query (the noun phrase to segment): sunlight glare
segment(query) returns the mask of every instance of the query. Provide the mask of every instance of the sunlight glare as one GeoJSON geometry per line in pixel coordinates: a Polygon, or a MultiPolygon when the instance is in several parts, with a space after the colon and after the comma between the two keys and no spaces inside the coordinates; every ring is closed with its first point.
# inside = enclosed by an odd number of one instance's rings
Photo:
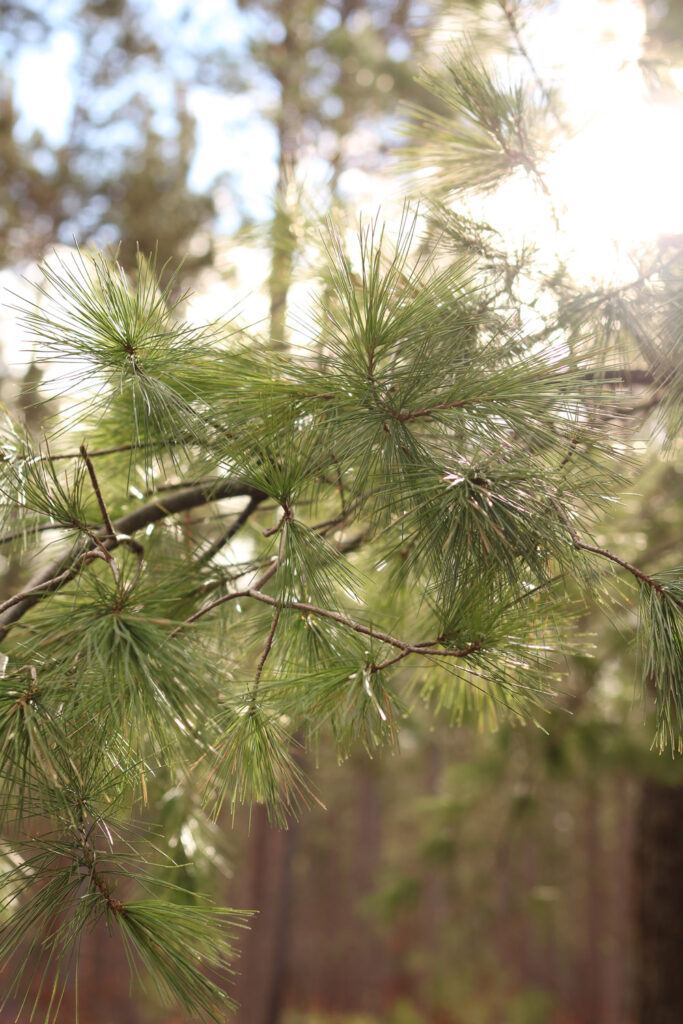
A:
{"type": "Polygon", "coordinates": [[[681,169],[683,165],[683,96],[677,102],[655,103],[648,95],[640,63],[646,24],[645,8],[635,0],[567,0],[548,9],[545,18],[529,24],[532,55],[545,81],[559,81],[568,119],[577,129],[574,138],[563,140],[541,169],[554,202],[561,229],[557,232],[548,200],[521,174],[510,180],[478,213],[495,225],[502,225],[504,236],[535,245],[540,251],[557,252],[577,281],[622,282],[634,275],[632,252],[662,236],[683,233],[683,202],[681,198],[681,169]]]}
{"type": "Polygon", "coordinates": [[[683,158],[682,108],[629,103],[626,109],[615,110],[609,118],[601,117],[553,156],[547,166],[546,179],[553,194],[561,198],[560,219],[569,262],[574,273],[592,278],[618,278],[633,271],[628,254],[642,244],[656,240],[660,235],[683,233],[683,203],[681,199],[681,170],[683,158]]]}

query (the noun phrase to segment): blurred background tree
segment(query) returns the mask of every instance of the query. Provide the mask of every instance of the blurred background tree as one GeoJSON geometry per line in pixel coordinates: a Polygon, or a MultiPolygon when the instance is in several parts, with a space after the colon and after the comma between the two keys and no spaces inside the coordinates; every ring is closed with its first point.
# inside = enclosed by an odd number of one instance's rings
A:
{"type": "MultiPolygon", "coordinates": [[[[683,795],[679,767],[650,752],[640,707],[633,707],[633,614],[622,606],[608,620],[597,608],[584,625],[598,636],[595,660],[574,663],[566,707],[544,722],[549,735],[526,729],[482,735],[469,726],[426,728],[418,712],[408,725],[402,754],[369,761],[360,752],[340,769],[321,752],[318,772],[328,811],[313,811],[287,833],[272,829],[260,813],[219,838],[184,793],[161,789],[157,796],[179,861],[198,844],[221,851],[208,858],[198,888],[235,867],[226,902],[263,909],[262,927],[245,945],[237,996],[250,1010],[249,1024],[349,1021],[554,1024],[643,1021],[667,1024],[681,1019],[679,971],[683,795]]],[[[136,245],[166,257],[189,254],[183,280],[227,284],[239,268],[231,265],[228,245],[249,246],[268,255],[268,333],[274,346],[287,336],[287,304],[299,264],[305,280],[304,228],[312,193],[317,213],[353,201],[359,177],[385,168],[399,99],[443,108],[411,76],[422,56],[440,50],[453,26],[465,26],[481,46],[519,51],[524,21],[510,22],[510,4],[456,4],[429,9],[420,3],[245,3],[215,15],[240,25],[236,43],[221,42],[192,7],[177,5],[172,16],[125,1],[58,6],[3,4],[0,43],[9,55],[48,47],[55,37],[71,39],[73,98],[63,137],[57,141],[23,124],[10,61],[2,83],[0,257],[5,267],[25,267],[56,243],[121,244],[121,260],[130,266],[136,245]],[[240,136],[224,136],[225,167],[197,184],[198,123],[190,92],[199,83],[208,93],[253,96],[244,118],[262,117],[270,140],[271,188],[267,204],[248,194],[250,152],[233,155],[240,136]]],[[[673,564],[680,555],[683,479],[680,463],[658,458],[642,466],[638,493],[604,524],[605,537],[622,551],[636,551],[643,568],[673,564]]],[[[92,945],[81,1013],[94,1022],[161,1020],[155,1006],[132,1005],[121,997],[122,969],[92,945]]],[[[680,41],[681,5],[651,3],[643,71],[663,91],[680,41]]],[[[7,400],[21,406],[21,381],[5,386],[7,400]]],[[[644,409],[642,431],[652,429],[644,409]]]]}
{"type": "Polygon", "coordinates": [[[144,252],[158,248],[162,259],[186,254],[198,229],[209,226],[215,213],[212,197],[189,188],[188,177],[195,150],[194,120],[185,103],[184,80],[164,53],[153,19],[144,16],[144,7],[122,0],[86,3],[43,4],[38,0],[30,5],[4,5],[0,30],[0,51],[4,54],[2,89],[3,264],[14,264],[28,258],[37,259],[57,241],[70,246],[73,239],[121,246],[121,259],[131,261],[138,243],[144,252]],[[55,109],[57,123],[31,127],[31,105],[22,118],[16,102],[17,82],[22,96],[48,93],[42,103],[52,111],[51,88],[64,100],[55,109]]]}

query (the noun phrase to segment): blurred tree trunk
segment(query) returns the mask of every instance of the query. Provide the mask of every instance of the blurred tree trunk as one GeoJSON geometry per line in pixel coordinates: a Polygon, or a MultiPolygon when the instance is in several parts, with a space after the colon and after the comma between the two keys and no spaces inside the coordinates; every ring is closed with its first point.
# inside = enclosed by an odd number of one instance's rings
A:
{"type": "Polygon", "coordinates": [[[668,785],[649,779],[643,785],[636,841],[636,857],[638,884],[636,903],[637,950],[635,975],[637,1024],[681,1024],[683,1014],[683,786],[668,785]]]}
{"type": "Polygon", "coordinates": [[[240,895],[241,905],[258,911],[258,915],[251,923],[251,928],[240,941],[241,953],[237,966],[238,975],[233,993],[248,1024],[277,1024],[280,1015],[286,964],[287,936],[291,898],[291,860],[293,840],[293,821],[287,831],[270,825],[264,806],[254,806],[251,817],[251,832],[245,847],[245,873],[240,895]]]}
{"type": "Polygon", "coordinates": [[[610,784],[612,799],[612,813],[609,830],[609,861],[605,864],[609,903],[607,921],[607,947],[603,973],[604,989],[603,1016],[604,1024],[621,1024],[626,1020],[632,1020],[632,993],[630,984],[633,942],[634,830],[638,791],[633,779],[624,773],[619,773],[610,784]]]}
{"type": "Polygon", "coordinates": [[[359,917],[359,904],[377,886],[380,875],[383,815],[381,795],[378,783],[378,767],[375,761],[358,758],[355,771],[355,830],[352,869],[352,898],[349,903],[350,919],[349,937],[356,935],[349,956],[350,973],[361,995],[352,992],[353,984],[346,987],[344,1008],[352,1012],[360,1005],[364,1010],[377,1010],[381,1004],[384,962],[379,953],[377,938],[373,925],[359,917]]]}
{"type": "Polygon", "coordinates": [[[589,789],[585,808],[586,846],[586,891],[586,956],[583,969],[584,981],[584,1008],[585,1020],[588,1024],[602,1020],[601,982],[602,978],[602,931],[604,910],[603,903],[604,880],[600,831],[600,800],[599,783],[597,780],[589,789]]]}
{"type": "Polygon", "coordinates": [[[281,5],[280,13],[286,33],[279,50],[279,58],[273,62],[271,69],[281,89],[280,106],[276,122],[278,145],[278,175],[275,193],[275,208],[271,232],[272,263],[269,282],[270,304],[270,341],[274,351],[285,347],[288,292],[291,286],[296,242],[291,223],[291,190],[294,186],[298,147],[297,136],[301,121],[300,75],[307,49],[298,45],[298,20],[296,4],[288,0],[281,5]]]}

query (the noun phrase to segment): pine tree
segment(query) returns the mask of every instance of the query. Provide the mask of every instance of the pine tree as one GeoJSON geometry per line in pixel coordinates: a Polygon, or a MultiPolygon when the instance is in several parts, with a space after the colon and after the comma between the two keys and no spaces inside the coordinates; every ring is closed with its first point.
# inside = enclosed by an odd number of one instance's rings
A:
{"type": "MultiPolygon", "coordinates": [[[[185,79],[153,13],[125,0],[89,0],[61,7],[38,0],[30,5],[3,4],[0,31],[0,51],[5,69],[0,80],[0,166],[3,172],[0,196],[4,215],[0,227],[0,261],[4,266],[39,259],[57,242],[70,245],[75,237],[119,246],[119,261],[128,268],[135,265],[136,246],[158,252],[165,258],[186,256],[186,273],[208,263],[211,249],[186,252],[194,237],[215,221],[214,199],[193,189],[188,181],[196,146],[194,119],[188,109],[185,79]],[[36,129],[26,138],[26,124],[19,124],[15,99],[16,75],[14,60],[42,48],[68,38],[74,51],[69,74],[73,91],[72,107],[61,129],[61,140],[36,129]],[[151,74],[160,93],[165,93],[163,111],[158,110],[146,92],[151,74]]],[[[185,67],[199,64],[201,57],[189,51],[184,54],[185,67]]]]}
{"type": "MultiPolygon", "coordinates": [[[[643,694],[654,702],[657,746],[679,752],[683,744],[683,567],[651,574],[595,537],[604,511],[631,482],[628,449],[634,418],[656,415],[657,431],[675,450],[681,429],[680,309],[683,257],[677,243],[651,257],[630,284],[588,291],[559,269],[551,278],[532,252],[510,250],[493,228],[462,215],[453,200],[524,173],[553,206],[543,171],[545,150],[563,122],[554,97],[533,78],[511,85],[498,80],[471,47],[463,46],[422,80],[436,104],[413,112],[414,155],[438,170],[420,208],[407,204],[397,225],[363,221],[355,238],[332,220],[325,226],[319,295],[306,356],[222,320],[201,329],[185,321],[167,269],[142,256],[133,275],[105,256],[85,252],[44,265],[40,303],[22,311],[26,332],[58,379],[62,404],[38,442],[6,415],[1,446],[2,542],[38,568],[34,580],[0,606],[4,669],[0,679],[3,839],[0,956],[5,967],[4,1002],[21,1016],[47,991],[46,1020],[54,1019],[81,942],[101,920],[126,950],[133,974],[150,978],[163,998],[203,1020],[224,1020],[235,939],[247,916],[200,901],[169,874],[145,809],[147,790],[160,772],[192,783],[211,812],[263,803],[276,824],[321,799],[300,765],[298,747],[332,743],[340,754],[398,743],[402,718],[417,700],[453,719],[538,724],[562,692],[566,656],[590,642],[574,633],[583,600],[637,600],[643,694]],[[647,393],[634,411],[633,387],[647,393]]],[[[516,36],[515,10],[505,3],[501,14],[516,36]]]]}

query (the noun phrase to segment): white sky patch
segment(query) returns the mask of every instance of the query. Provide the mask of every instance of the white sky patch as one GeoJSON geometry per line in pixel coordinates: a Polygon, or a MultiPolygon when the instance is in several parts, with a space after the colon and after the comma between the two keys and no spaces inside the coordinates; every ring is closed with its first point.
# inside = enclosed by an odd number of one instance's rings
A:
{"type": "Polygon", "coordinates": [[[661,235],[683,233],[683,206],[680,181],[683,164],[683,100],[665,105],[650,101],[639,63],[646,26],[644,7],[635,0],[567,0],[530,19],[525,35],[529,51],[544,80],[558,83],[569,121],[577,127],[575,138],[559,141],[556,151],[540,167],[560,220],[560,232],[556,229],[549,200],[526,174],[518,172],[492,196],[467,203],[474,217],[491,223],[512,245],[533,244],[543,253],[560,254],[577,280],[587,282],[628,280],[634,273],[631,252],[661,235]]]}
{"type": "Polygon", "coordinates": [[[267,279],[270,272],[270,253],[262,247],[242,246],[230,246],[226,255],[217,259],[217,267],[207,272],[200,290],[191,296],[184,314],[190,323],[201,324],[223,318],[236,319],[243,325],[262,325],[268,317],[269,301],[266,294],[257,290],[267,279]]]}
{"type": "Polygon", "coordinates": [[[615,109],[610,116],[597,119],[582,135],[566,145],[549,164],[547,177],[551,190],[563,198],[569,210],[566,233],[574,261],[579,260],[592,276],[599,276],[601,267],[613,264],[616,272],[632,272],[628,251],[663,234],[683,232],[683,205],[680,196],[683,161],[683,108],[652,107],[641,101],[628,111],[615,109]]]}
{"type": "Polygon", "coordinates": [[[538,53],[556,53],[555,59],[564,62],[563,87],[571,118],[580,128],[575,138],[563,144],[547,165],[545,176],[551,190],[567,208],[563,226],[571,264],[580,264],[585,275],[600,278],[609,267],[614,277],[633,273],[628,252],[643,242],[683,230],[683,204],[680,199],[680,176],[683,165],[683,103],[657,104],[650,101],[639,63],[646,28],[645,7],[634,0],[617,0],[599,4],[592,0],[572,0],[571,6],[564,6],[556,19],[549,18],[533,43],[538,53]]]}
{"type": "Polygon", "coordinates": [[[13,73],[16,105],[21,114],[18,126],[20,136],[26,138],[37,128],[51,144],[57,146],[65,141],[74,98],[74,90],[70,72],[77,53],[77,44],[75,38],[67,32],[57,32],[46,46],[28,48],[22,51],[16,61],[13,73]]]}
{"type": "Polygon", "coordinates": [[[7,364],[6,371],[17,377],[21,377],[32,360],[34,345],[28,340],[26,328],[20,323],[21,314],[20,310],[36,302],[40,298],[35,286],[42,280],[37,264],[33,263],[21,272],[11,268],[0,270],[0,337],[2,341],[2,360],[7,364]]]}
{"type": "Polygon", "coordinates": [[[190,174],[190,186],[198,191],[206,190],[218,174],[228,171],[238,178],[239,191],[246,197],[253,214],[261,218],[269,217],[272,206],[271,199],[277,176],[276,168],[277,144],[273,126],[254,113],[264,100],[271,105],[274,101],[270,91],[257,91],[238,95],[222,94],[210,89],[193,88],[188,95],[188,108],[197,120],[197,150],[190,174]]]}

